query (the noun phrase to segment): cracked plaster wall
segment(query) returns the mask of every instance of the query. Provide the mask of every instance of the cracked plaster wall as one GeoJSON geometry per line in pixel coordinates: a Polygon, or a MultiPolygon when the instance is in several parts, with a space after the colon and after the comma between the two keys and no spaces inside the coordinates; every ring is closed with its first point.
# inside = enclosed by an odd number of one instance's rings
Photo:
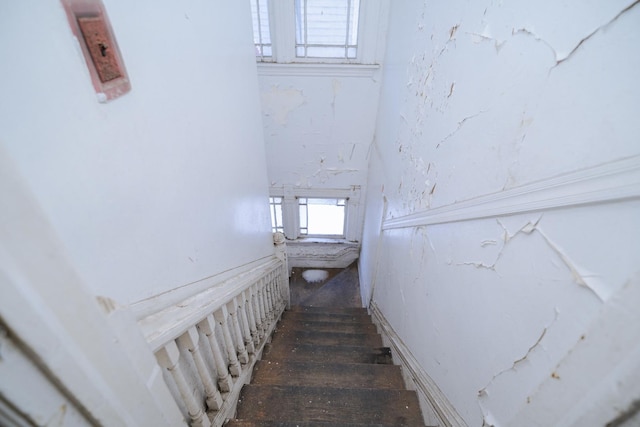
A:
{"type": "MultiPolygon", "coordinates": [[[[566,416],[567,411],[586,412],[591,402],[576,372],[588,377],[595,370],[572,355],[616,309],[616,298],[637,273],[640,262],[640,202],[636,200],[442,224],[380,231],[382,221],[477,197],[565,173],[640,154],[640,122],[634,117],[640,109],[640,86],[637,81],[640,8],[637,1],[587,2],[442,2],[416,1],[393,2],[375,142],[371,152],[361,266],[361,287],[365,301],[371,297],[468,425],[522,426],[535,425],[536,413],[544,413],[545,425],[584,425],[566,416]],[[558,366],[575,373],[571,378],[561,375],[558,366]],[[553,400],[552,392],[572,397],[553,400]]],[[[604,346],[588,362],[605,364],[591,380],[594,387],[609,374],[619,385],[626,382],[624,374],[608,367],[613,350],[604,346]]],[[[598,407],[600,420],[610,421],[629,404],[618,387],[601,391],[613,404],[598,407]]],[[[637,353],[633,343],[620,344],[614,350],[626,356],[637,353]]],[[[629,313],[629,327],[637,331],[637,322],[629,313]]]]}
{"type": "Polygon", "coordinates": [[[369,147],[373,139],[379,92],[379,83],[376,78],[353,76],[285,76],[259,75],[269,180],[271,187],[289,186],[299,188],[349,188],[354,185],[366,186],[369,147]]]}

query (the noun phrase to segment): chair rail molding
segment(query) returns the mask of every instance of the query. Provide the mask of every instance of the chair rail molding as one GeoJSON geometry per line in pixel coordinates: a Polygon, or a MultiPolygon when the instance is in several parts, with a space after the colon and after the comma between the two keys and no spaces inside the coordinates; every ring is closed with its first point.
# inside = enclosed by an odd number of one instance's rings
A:
{"type": "Polygon", "coordinates": [[[382,227],[383,231],[402,228],[440,224],[516,214],[591,204],[608,203],[624,200],[640,198],[640,156],[633,156],[593,167],[559,175],[502,191],[485,195],[448,205],[385,220],[382,227]]]}

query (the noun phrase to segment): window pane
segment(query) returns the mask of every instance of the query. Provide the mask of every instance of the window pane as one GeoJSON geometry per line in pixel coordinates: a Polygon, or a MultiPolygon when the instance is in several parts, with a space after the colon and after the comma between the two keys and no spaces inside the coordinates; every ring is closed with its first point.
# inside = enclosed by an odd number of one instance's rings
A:
{"type": "Polygon", "coordinates": [[[308,228],[307,230],[308,220],[307,222],[308,216],[308,211],[307,200],[309,199],[303,198],[298,199],[299,205],[299,214],[300,234],[307,234],[308,228]]]}
{"type": "Polygon", "coordinates": [[[270,205],[272,232],[283,232],[282,207],[282,197],[272,197],[269,199],[270,205]]]}
{"type": "Polygon", "coordinates": [[[268,9],[268,0],[251,0],[251,5],[253,24],[254,42],[256,49],[256,56],[261,57],[270,57],[272,53],[271,50],[271,44],[268,9]]]}
{"type": "Polygon", "coordinates": [[[344,58],[351,57],[351,53],[348,49],[355,51],[357,47],[357,42],[359,7],[359,0],[295,0],[296,26],[296,56],[303,57],[344,58]]]}
{"type": "Polygon", "coordinates": [[[346,199],[309,199],[304,199],[306,204],[302,204],[302,198],[300,202],[300,214],[301,234],[316,235],[343,236],[344,232],[345,209],[346,199]],[[305,230],[303,233],[303,225],[305,230]]]}

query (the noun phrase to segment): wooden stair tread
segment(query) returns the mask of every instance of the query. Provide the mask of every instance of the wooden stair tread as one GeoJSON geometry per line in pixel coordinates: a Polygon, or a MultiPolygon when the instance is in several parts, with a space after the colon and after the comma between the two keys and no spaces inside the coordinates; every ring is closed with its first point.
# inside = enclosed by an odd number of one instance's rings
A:
{"type": "Polygon", "coordinates": [[[272,338],[272,345],[278,345],[291,347],[302,343],[307,344],[326,345],[340,345],[363,346],[379,347],[383,346],[381,337],[377,334],[367,333],[350,333],[328,332],[320,332],[305,330],[291,330],[284,328],[282,329],[277,329],[272,338]]]}
{"type": "Polygon", "coordinates": [[[367,314],[338,314],[315,312],[307,312],[285,311],[282,316],[282,321],[325,321],[329,322],[352,323],[371,324],[371,317],[367,314]]]}
{"type": "Polygon", "coordinates": [[[364,424],[360,423],[346,423],[324,422],[280,421],[270,421],[266,420],[260,421],[235,419],[234,420],[230,420],[223,426],[228,427],[395,427],[395,424],[374,424],[368,423],[364,424]]]}
{"type": "Polygon", "coordinates": [[[377,334],[377,329],[375,325],[371,323],[360,323],[331,321],[324,321],[304,320],[300,319],[293,321],[283,321],[278,325],[278,329],[301,330],[311,330],[321,332],[363,333],[370,333],[377,334]]]}
{"type": "Polygon", "coordinates": [[[298,420],[305,422],[320,421],[336,423],[358,423],[404,425],[413,427],[423,425],[419,404],[415,392],[403,390],[354,389],[298,386],[268,386],[249,384],[243,387],[240,396],[242,404],[238,406],[237,419],[285,421],[298,420]]]}
{"type": "Polygon", "coordinates": [[[299,362],[289,361],[273,361],[263,360],[257,362],[254,369],[252,383],[264,385],[301,385],[317,387],[373,388],[384,389],[404,389],[404,383],[399,366],[394,365],[372,364],[299,362]]]}
{"type": "Polygon", "coordinates": [[[359,346],[330,346],[316,345],[303,343],[292,346],[274,346],[271,344],[266,345],[263,355],[263,360],[313,361],[323,363],[337,362],[338,363],[363,363],[386,364],[392,364],[391,353],[389,347],[378,347],[374,348],[359,346]]]}
{"type": "Polygon", "coordinates": [[[290,311],[294,312],[311,313],[339,314],[361,314],[368,315],[368,312],[366,308],[358,307],[336,307],[314,306],[301,306],[292,306],[290,311]]]}

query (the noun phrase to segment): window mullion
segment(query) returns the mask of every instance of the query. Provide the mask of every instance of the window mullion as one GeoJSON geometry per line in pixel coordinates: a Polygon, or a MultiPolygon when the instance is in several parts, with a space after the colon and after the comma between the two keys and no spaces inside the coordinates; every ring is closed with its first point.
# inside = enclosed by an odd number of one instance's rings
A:
{"type": "Polygon", "coordinates": [[[289,63],[294,61],[295,57],[295,10],[293,1],[287,1],[273,0],[269,2],[270,20],[272,31],[271,38],[272,36],[273,53],[275,61],[281,63],[289,63]]]}

